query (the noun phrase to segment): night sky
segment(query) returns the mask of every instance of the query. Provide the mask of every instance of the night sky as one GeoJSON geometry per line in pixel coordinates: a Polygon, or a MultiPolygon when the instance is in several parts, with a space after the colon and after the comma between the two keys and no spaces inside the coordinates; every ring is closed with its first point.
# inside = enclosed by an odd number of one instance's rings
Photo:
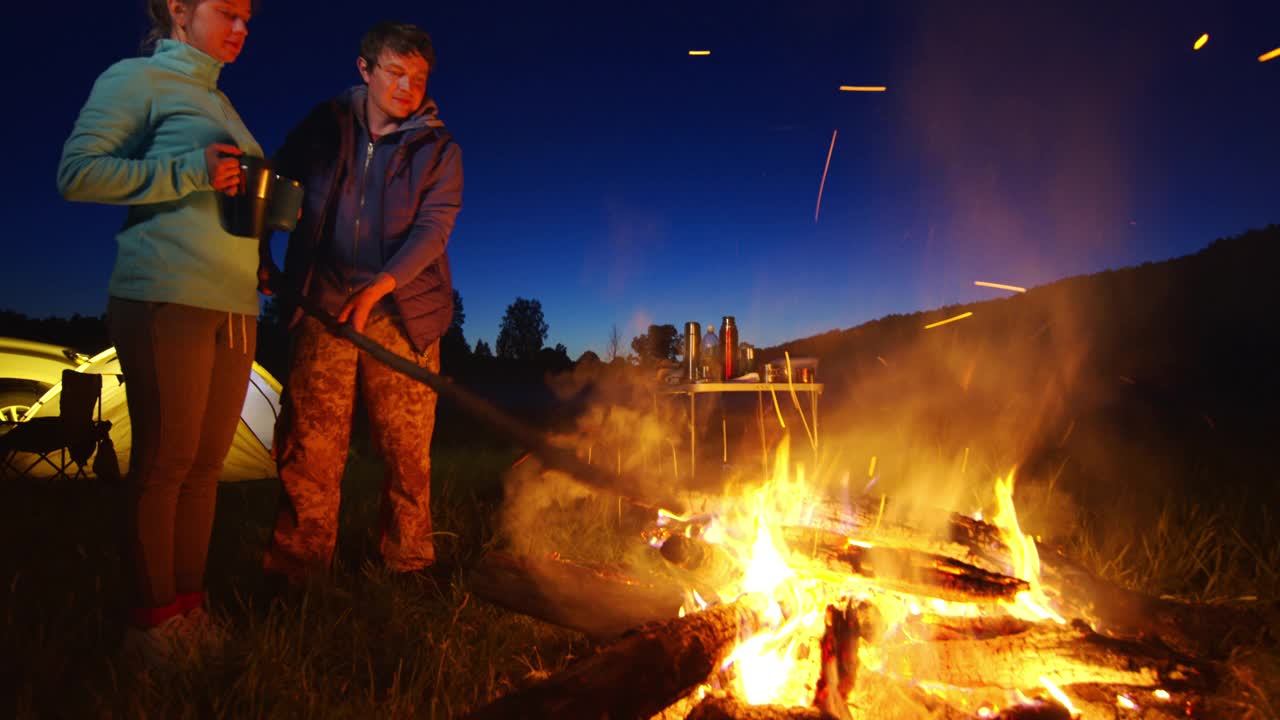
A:
{"type": "MultiPolygon", "coordinates": [[[[465,300],[467,339],[494,342],[503,311],[517,296],[540,299],[550,328],[548,343],[603,353],[613,324],[626,345],[650,323],[710,322],[733,313],[745,341],[768,345],[880,317],[999,296],[974,280],[1032,286],[1074,275],[1188,254],[1219,238],[1280,221],[1280,60],[1257,61],[1280,44],[1280,3],[938,2],[536,3],[264,0],[240,59],[223,71],[222,86],[268,154],[312,105],[359,81],[354,62],[361,32],[380,18],[415,22],[431,32],[439,58],[429,89],[465,154],[465,203],[450,244],[455,283],[465,300]],[[837,135],[817,222],[814,207],[833,130],[837,135]],[[885,85],[885,93],[840,93],[839,85],[885,85]],[[1206,31],[1211,39],[1200,52],[1191,46],[1206,31]]],[[[101,313],[122,209],[62,201],[53,182],[61,147],[96,76],[117,59],[135,54],[147,27],[141,0],[75,2],[10,7],[6,62],[10,75],[8,225],[0,307],[40,316],[101,313]]]]}

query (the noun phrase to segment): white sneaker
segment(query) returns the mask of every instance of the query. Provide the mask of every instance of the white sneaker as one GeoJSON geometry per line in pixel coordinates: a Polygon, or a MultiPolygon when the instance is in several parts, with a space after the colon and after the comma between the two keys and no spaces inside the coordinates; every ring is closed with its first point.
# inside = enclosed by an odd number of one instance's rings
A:
{"type": "Polygon", "coordinates": [[[126,628],[120,652],[121,657],[127,661],[136,663],[150,670],[169,669],[180,659],[187,655],[188,645],[183,636],[186,632],[184,616],[176,615],[159,624],[148,628],[138,628],[131,625],[126,628]]]}

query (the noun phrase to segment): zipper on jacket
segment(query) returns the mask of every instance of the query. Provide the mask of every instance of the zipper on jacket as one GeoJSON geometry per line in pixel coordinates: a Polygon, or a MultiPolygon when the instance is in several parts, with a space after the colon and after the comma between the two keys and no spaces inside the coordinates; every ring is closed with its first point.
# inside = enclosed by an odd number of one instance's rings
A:
{"type": "MultiPolygon", "coordinates": [[[[353,241],[353,247],[352,264],[354,269],[358,263],[358,244],[361,220],[365,203],[365,191],[368,181],[367,174],[374,150],[374,141],[370,140],[368,144],[363,168],[357,216],[355,222],[353,241]]],[[[355,292],[353,286],[349,282],[348,289],[349,296],[355,292]]]]}

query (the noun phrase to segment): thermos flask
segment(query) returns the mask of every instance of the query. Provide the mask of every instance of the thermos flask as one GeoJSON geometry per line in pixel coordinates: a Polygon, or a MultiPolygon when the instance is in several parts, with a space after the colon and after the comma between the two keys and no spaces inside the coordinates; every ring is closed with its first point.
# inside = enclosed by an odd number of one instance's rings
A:
{"type": "Polygon", "coordinates": [[[686,379],[690,382],[695,382],[702,378],[702,360],[700,356],[701,344],[701,334],[699,322],[686,322],[684,343],[685,349],[686,379]]]}
{"type": "Polygon", "coordinates": [[[738,330],[733,316],[723,316],[720,337],[720,355],[723,365],[723,379],[727,381],[738,374],[736,366],[738,338],[738,330]]]}

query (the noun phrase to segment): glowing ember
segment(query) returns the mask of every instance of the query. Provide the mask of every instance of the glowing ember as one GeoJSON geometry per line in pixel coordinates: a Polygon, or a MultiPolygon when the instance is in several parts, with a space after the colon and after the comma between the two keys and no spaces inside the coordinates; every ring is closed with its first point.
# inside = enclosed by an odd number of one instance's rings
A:
{"type": "Polygon", "coordinates": [[[976,281],[973,283],[977,286],[1006,290],[1022,293],[1026,293],[1026,288],[1017,286],[983,281],[976,281]]]}
{"type": "Polygon", "coordinates": [[[710,56],[712,51],[708,50],[691,50],[687,52],[689,56],[710,56]]]}
{"type": "Polygon", "coordinates": [[[1117,706],[1123,709],[1132,710],[1139,709],[1137,704],[1130,696],[1121,694],[1117,696],[1117,706]]]}
{"type": "Polygon", "coordinates": [[[1157,689],[1153,694],[1157,699],[1166,701],[1171,699],[1171,695],[1167,691],[1162,689],[1157,689]]]}
{"type": "Polygon", "coordinates": [[[1209,34],[1204,32],[1195,42],[1193,48],[1195,50],[1199,50],[1203,48],[1207,43],[1209,39],[1209,34]]]}
{"type": "Polygon", "coordinates": [[[888,88],[885,86],[859,86],[843,85],[838,88],[843,92],[885,92],[888,88]]]}
{"type": "Polygon", "coordinates": [[[1259,56],[1258,61],[1261,62],[1266,62],[1276,58],[1280,56],[1280,47],[1279,47],[1259,56]]]}
{"type": "Polygon", "coordinates": [[[972,316],[973,312],[969,311],[947,319],[924,326],[926,330],[931,329],[964,319],[972,316]]]}

